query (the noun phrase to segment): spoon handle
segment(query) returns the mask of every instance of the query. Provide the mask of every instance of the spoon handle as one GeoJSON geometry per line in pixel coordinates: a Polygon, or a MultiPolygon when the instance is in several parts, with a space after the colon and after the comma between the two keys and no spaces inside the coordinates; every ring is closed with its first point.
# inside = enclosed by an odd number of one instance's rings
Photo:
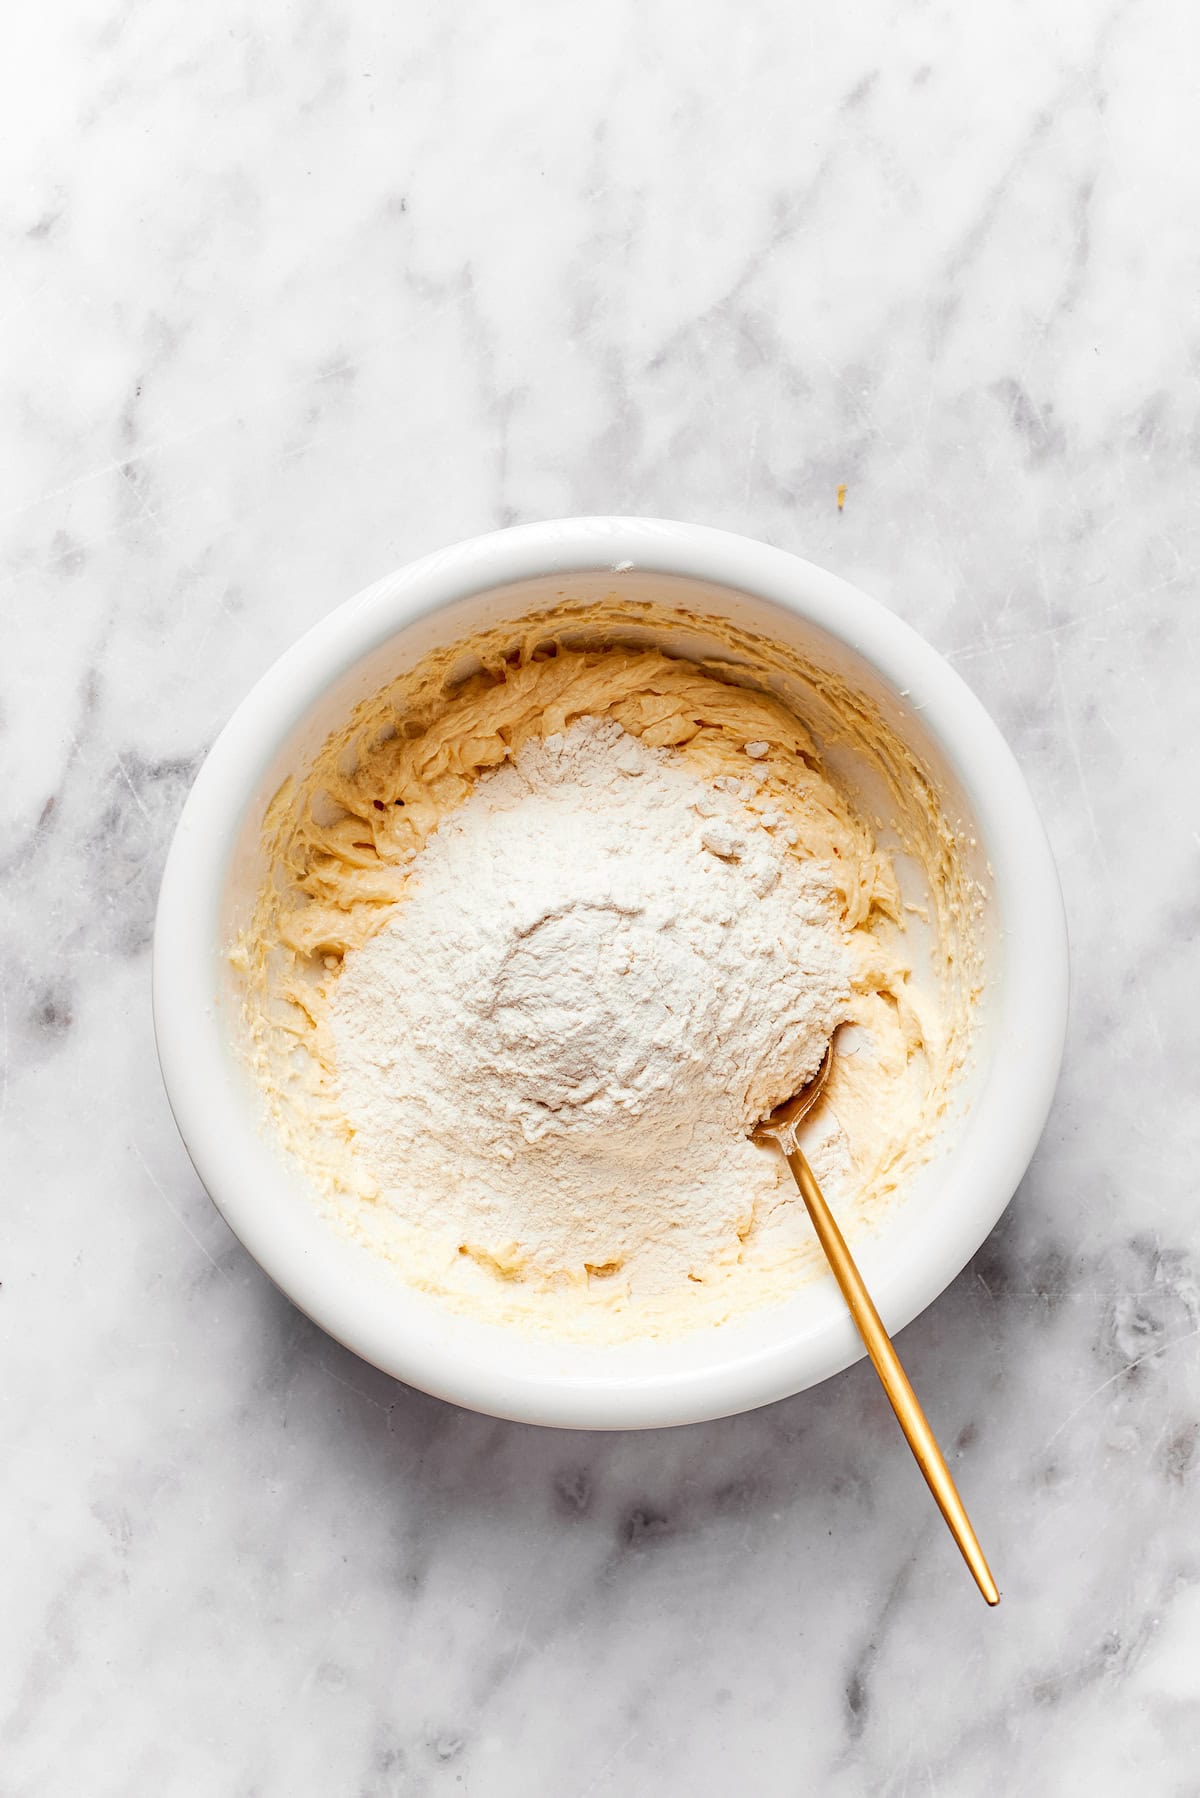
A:
{"type": "Polygon", "coordinates": [[[804,1154],[797,1148],[785,1151],[787,1162],[806,1205],[818,1237],[859,1332],[916,1461],[951,1532],[988,1605],[999,1604],[999,1592],[941,1451],[838,1225],[825,1200],[804,1154]]]}

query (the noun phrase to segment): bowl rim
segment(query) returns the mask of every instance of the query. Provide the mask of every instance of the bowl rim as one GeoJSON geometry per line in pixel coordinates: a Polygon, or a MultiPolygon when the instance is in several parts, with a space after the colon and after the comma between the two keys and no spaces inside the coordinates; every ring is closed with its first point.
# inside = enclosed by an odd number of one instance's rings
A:
{"type": "Polygon", "coordinates": [[[329,612],[277,659],[256,682],[214,742],[185,802],[163,869],[151,959],[155,1042],[169,1102],[192,1163],[226,1223],[275,1284],[324,1330],[366,1360],[410,1385],[490,1415],[563,1427],[613,1429],[686,1423],[747,1410],[802,1390],[858,1359],[864,1352],[848,1316],[837,1315],[760,1351],[694,1370],[602,1378],[507,1370],[494,1355],[448,1353],[437,1336],[407,1325],[402,1302],[388,1326],[356,1316],[304,1249],[261,1216],[246,1168],[258,1131],[228,1080],[228,1053],[216,1021],[211,973],[220,950],[214,926],[246,805],[281,744],[334,682],[399,631],[457,601],[528,578],[629,570],[711,582],[784,607],[847,647],[918,709],[974,809],[1007,925],[1002,1034],[1022,1052],[993,1060],[972,1109],[988,1148],[924,1255],[901,1255],[871,1276],[876,1304],[893,1334],[934,1301],[981,1245],[1009,1203],[1037,1145],[1052,1101],[1066,1037],[1069,951],[1063,900],[1051,849],[1023,775],[994,721],[960,676],[913,628],[848,582],[790,552],[710,527],[657,519],[604,516],[519,525],[466,540],[407,564],[329,612]]]}

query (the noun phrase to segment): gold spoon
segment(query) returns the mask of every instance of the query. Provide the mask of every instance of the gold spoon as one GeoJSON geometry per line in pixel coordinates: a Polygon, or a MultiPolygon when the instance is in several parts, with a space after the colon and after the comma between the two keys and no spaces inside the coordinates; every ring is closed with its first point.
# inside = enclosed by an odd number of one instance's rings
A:
{"type": "Polygon", "coordinates": [[[796,1128],[819,1100],[832,1066],[833,1049],[831,1044],[814,1078],[795,1095],[754,1126],[752,1141],[776,1146],[783,1153],[805,1203],[820,1242],[869,1355],[924,1478],[985,1600],[993,1606],[999,1603],[999,1592],[941,1451],[845,1241],[796,1138],[796,1128]]]}

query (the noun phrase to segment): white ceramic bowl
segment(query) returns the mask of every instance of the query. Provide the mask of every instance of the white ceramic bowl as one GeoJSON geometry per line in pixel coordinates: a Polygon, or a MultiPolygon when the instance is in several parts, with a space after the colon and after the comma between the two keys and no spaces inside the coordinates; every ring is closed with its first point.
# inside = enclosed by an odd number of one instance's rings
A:
{"type": "Polygon", "coordinates": [[[1067,942],[1061,896],[1050,850],[1022,775],[993,723],[954,671],[907,626],[845,582],[785,552],[714,530],[645,519],[595,518],[519,527],[461,544],[406,567],[329,614],[266,672],[216,741],[185,804],[163,877],[154,945],[154,1013],[159,1056],[171,1106],[196,1169],[233,1231],[279,1287],[331,1335],[380,1368],[429,1392],[494,1415],[562,1427],[635,1428],[697,1421],[765,1404],[822,1380],[860,1357],[862,1348],[831,1277],[814,1279],[786,1303],[672,1342],[600,1347],[539,1341],[453,1314],[326,1223],[276,1146],[259,1133],[256,1092],[232,1045],[235,993],[226,950],[262,873],[260,826],[266,803],[287,774],[298,771],[354,704],[433,649],[560,595],[652,597],[721,617],[796,648],[866,690],[901,736],[921,754],[974,832],[991,875],[989,974],[976,1027],[971,1106],[949,1122],[937,1156],[858,1254],[888,1329],[898,1330],[942,1292],[996,1223],[1028,1164],[1048,1111],[1061,1058],[1067,1007],[1067,942]]]}

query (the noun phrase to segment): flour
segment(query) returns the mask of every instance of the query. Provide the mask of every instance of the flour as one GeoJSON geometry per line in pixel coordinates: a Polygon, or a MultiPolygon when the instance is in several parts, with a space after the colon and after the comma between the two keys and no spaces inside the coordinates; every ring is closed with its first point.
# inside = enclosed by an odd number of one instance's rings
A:
{"type": "Polygon", "coordinates": [[[526,742],[511,762],[483,776],[412,860],[407,892],[376,936],[346,955],[329,1010],[336,1074],[356,1158],[378,1185],[382,1201],[435,1241],[444,1257],[467,1256],[492,1273],[547,1284],[620,1280],[633,1295],[663,1292],[740,1258],[743,1240],[781,1206],[795,1207],[774,1156],[747,1141],[752,1123],[809,1078],[850,1006],[849,964],[829,869],[791,854],[783,821],[765,806],[755,815],[763,744],[747,744],[747,778],[704,782],[671,751],[647,747],[612,720],[583,717],[562,734],[526,742]]]}

